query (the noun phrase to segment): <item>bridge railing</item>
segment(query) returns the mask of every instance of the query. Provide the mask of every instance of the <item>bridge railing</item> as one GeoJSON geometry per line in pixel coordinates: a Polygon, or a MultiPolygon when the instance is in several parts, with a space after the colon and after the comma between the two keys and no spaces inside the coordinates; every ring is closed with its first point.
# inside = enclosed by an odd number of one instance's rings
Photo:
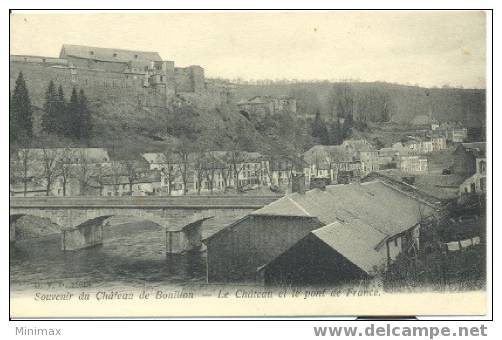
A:
{"type": "Polygon", "coordinates": [[[69,207],[147,207],[164,208],[162,207],[198,208],[205,207],[210,208],[215,207],[258,208],[268,204],[282,197],[277,195],[265,195],[261,196],[243,195],[190,195],[185,196],[135,196],[105,197],[101,196],[95,197],[91,196],[59,197],[50,196],[46,197],[10,197],[10,208],[28,207],[32,208],[69,207]]]}

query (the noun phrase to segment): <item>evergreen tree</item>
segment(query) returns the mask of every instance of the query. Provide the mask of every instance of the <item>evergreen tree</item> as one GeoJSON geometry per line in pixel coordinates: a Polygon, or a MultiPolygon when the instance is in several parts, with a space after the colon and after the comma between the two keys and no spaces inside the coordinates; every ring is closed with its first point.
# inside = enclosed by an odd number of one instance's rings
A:
{"type": "Polygon", "coordinates": [[[57,106],[58,97],[55,86],[52,80],[49,83],[46,93],[44,107],[44,113],[42,117],[41,125],[44,132],[48,133],[57,134],[61,129],[59,126],[60,123],[58,113],[58,104],[57,106]]]}
{"type": "Polygon", "coordinates": [[[12,102],[12,95],[10,91],[9,93],[9,104],[10,102],[9,109],[9,137],[10,143],[14,143],[17,141],[18,131],[17,118],[13,109],[12,102]]]}
{"type": "Polygon", "coordinates": [[[344,139],[349,138],[352,132],[351,130],[354,124],[353,117],[353,115],[352,114],[348,114],[345,118],[342,129],[342,134],[344,139]]]}
{"type": "Polygon", "coordinates": [[[59,85],[55,103],[55,116],[57,123],[55,131],[57,135],[64,136],[67,134],[68,125],[67,116],[66,110],[67,106],[65,99],[64,93],[63,89],[61,85],[59,85]]]}
{"type": "Polygon", "coordinates": [[[92,133],[92,127],[93,129],[91,113],[88,107],[88,101],[82,88],[79,93],[79,99],[80,121],[80,137],[88,141],[92,133]]]}
{"type": "Polygon", "coordinates": [[[79,99],[77,91],[75,87],[73,88],[69,104],[68,104],[66,112],[65,125],[65,136],[76,139],[80,139],[80,106],[79,99]]]}
{"type": "Polygon", "coordinates": [[[312,136],[319,139],[320,143],[324,145],[329,144],[329,135],[328,130],[325,123],[320,116],[320,112],[318,111],[317,110],[314,121],[312,125],[312,136]]]}
{"type": "Polygon", "coordinates": [[[339,121],[339,119],[336,119],[331,121],[329,128],[329,144],[332,145],[338,145],[342,143],[343,141],[343,134],[341,125],[339,121]]]}
{"type": "Polygon", "coordinates": [[[13,124],[14,130],[10,132],[14,134],[13,139],[19,141],[21,140],[30,141],[33,135],[32,109],[29,95],[22,72],[20,72],[17,79],[13,95],[11,99],[11,104],[10,109],[12,110],[13,124]]]}

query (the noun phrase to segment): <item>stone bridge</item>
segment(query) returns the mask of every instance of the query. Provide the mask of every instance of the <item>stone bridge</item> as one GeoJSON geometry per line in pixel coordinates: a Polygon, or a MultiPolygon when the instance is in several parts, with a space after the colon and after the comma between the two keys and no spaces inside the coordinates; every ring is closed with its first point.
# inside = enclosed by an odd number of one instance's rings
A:
{"type": "Polygon", "coordinates": [[[138,217],[155,223],[166,230],[166,253],[179,253],[196,249],[201,247],[201,228],[204,221],[210,218],[224,214],[244,215],[276,200],[279,196],[250,196],[246,195],[226,196],[211,195],[207,196],[134,197],[10,197],[10,241],[15,241],[17,219],[24,215],[28,215],[46,218],[61,227],[61,248],[66,251],[79,249],[98,245],[103,243],[103,228],[106,224],[107,219],[114,216],[138,217]]]}

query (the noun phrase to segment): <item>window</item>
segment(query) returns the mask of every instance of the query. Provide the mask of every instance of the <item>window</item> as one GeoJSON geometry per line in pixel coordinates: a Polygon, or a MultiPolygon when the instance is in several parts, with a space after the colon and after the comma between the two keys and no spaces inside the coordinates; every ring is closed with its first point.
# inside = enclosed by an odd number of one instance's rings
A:
{"type": "Polygon", "coordinates": [[[138,59],[138,55],[137,54],[133,56],[135,57],[133,58],[138,59]]]}
{"type": "Polygon", "coordinates": [[[94,51],[90,51],[89,53],[90,55],[94,55],[94,51]]]}
{"type": "Polygon", "coordinates": [[[44,62],[45,64],[46,60],[45,57],[44,59],[43,57],[42,62],[44,62]]]}
{"type": "Polygon", "coordinates": [[[117,53],[113,53],[113,57],[117,57],[117,53]]]}

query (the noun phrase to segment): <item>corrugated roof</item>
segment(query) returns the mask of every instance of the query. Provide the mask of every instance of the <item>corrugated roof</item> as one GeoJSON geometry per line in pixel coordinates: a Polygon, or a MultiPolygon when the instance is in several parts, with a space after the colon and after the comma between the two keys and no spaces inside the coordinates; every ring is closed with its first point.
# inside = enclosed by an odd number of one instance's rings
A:
{"type": "Polygon", "coordinates": [[[134,61],[143,62],[160,61],[162,60],[158,52],[153,52],[139,51],[120,49],[96,47],[91,46],[77,45],[63,44],[60,54],[60,58],[65,58],[65,56],[71,56],[79,58],[113,62],[125,62],[134,61]]]}
{"type": "Polygon", "coordinates": [[[386,255],[385,248],[381,248],[380,250],[376,250],[372,245],[377,244],[385,235],[374,230],[371,226],[357,219],[349,223],[335,222],[322,227],[311,232],[315,236],[368,274],[375,274],[376,268],[380,267],[386,263],[386,255]]]}
{"type": "Polygon", "coordinates": [[[295,193],[288,195],[252,213],[252,215],[309,216],[318,218],[320,222],[326,225],[339,221],[349,224],[356,219],[360,220],[373,228],[375,233],[381,233],[387,236],[391,236],[404,231],[415,225],[419,222],[421,214],[426,216],[432,214],[434,209],[423,202],[380,181],[359,184],[335,185],[327,186],[325,191],[314,189],[303,194],[295,193]]]}

